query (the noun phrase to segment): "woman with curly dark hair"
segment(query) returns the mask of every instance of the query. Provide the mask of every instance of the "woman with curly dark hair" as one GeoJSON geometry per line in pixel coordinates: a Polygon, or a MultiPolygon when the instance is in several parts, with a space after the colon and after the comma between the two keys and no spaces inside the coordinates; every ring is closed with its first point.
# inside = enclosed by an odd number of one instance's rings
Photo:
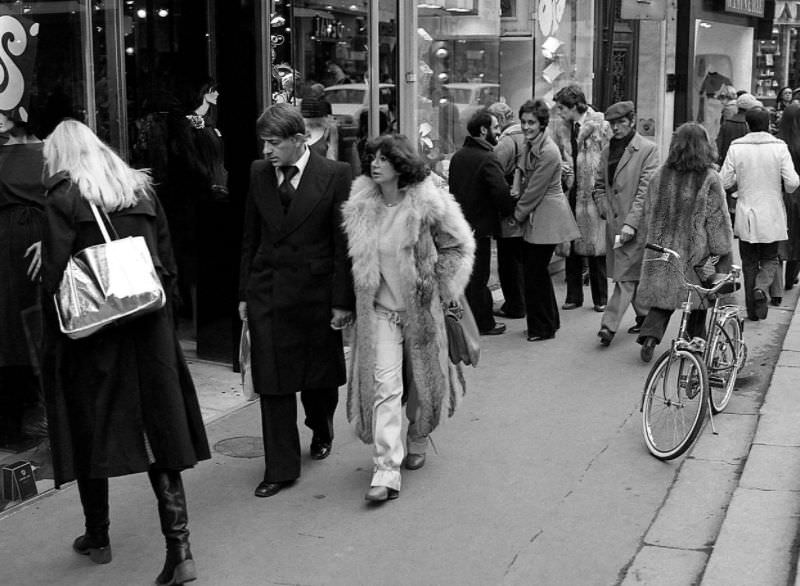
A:
{"type": "MultiPolygon", "coordinates": [[[[646,249],[637,296],[641,304],[650,308],[644,321],[637,341],[642,346],[640,354],[643,361],[648,362],[652,359],[654,349],[663,336],[673,311],[681,306],[686,297],[686,289],[682,275],[691,283],[699,284],[700,278],[694,268],[706,264],[711,256],[719,256],[716,272],[728,272],[732,246],[732,228],[721,180],[715,166],[717,155],[715,145],[709,140],[705,128],[697,123],[689,122],[680,126],[674,133],[666,162],[653,176],[649,182],[646,203],[647,241],[677,251],[681,257],[676,271],[675,262],[650,262],[659,254],[646,249]]],[[[689,318],[688,331],[690,335],[704,337],[706,309],[693,309],[689,318]]]]}
{"type": "Polygon", "coordinates": [[[376,503],[398,497],[401,484],[400,468],[405,456],[405,468],[412,470],[424,466],[428,437],[445,414],[451,416],[464,392],[464,380],[459,367],[449,361],[443,306],[460,298],[471,274],[475,246],[471,231],[455,199],[435,177],[404,135],[385,135],[368,142],[366,152],[371,161],[370,172],[357,178],[343,208],[344,226],[348,239],[356,297],[356,318],[348,388],[348,419],[354,422],[361,441],[373,445],[374,472],[365,498],[376,503]],[[409,423],[405,450],[402,439],[402,404],[405,398],[409,423]]]}

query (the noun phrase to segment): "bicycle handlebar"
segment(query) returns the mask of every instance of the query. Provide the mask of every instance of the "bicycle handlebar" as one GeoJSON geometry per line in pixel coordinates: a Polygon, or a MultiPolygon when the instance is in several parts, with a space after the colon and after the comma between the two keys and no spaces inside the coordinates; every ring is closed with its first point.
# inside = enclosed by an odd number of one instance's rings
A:
{"type": "Polygon", "coordinates": [[[645,248],[664,254],[670,255],[676,258],[676,259],[680,259],[680,255],[675,251],[671,249],[664,247],[651,243],[646,243],[645,248]]]}

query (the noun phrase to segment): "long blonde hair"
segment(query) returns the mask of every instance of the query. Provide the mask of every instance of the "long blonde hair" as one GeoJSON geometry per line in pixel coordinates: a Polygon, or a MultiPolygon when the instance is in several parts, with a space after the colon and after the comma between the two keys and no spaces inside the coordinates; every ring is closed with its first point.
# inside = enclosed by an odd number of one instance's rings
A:
{"type": "Polygon", "coordinates": [[[134,169],[130,167],[86,125],[76,120],[66,119],[59,123],[45,141],[43,152],[48,173],[52,175],[59,172],[67,172],[72,180],[78,187],[82,197],[109,212],[127,208],[136,204],[141,197],[148,197],[152,192],[152,181],[148,171],[134,169]]]}

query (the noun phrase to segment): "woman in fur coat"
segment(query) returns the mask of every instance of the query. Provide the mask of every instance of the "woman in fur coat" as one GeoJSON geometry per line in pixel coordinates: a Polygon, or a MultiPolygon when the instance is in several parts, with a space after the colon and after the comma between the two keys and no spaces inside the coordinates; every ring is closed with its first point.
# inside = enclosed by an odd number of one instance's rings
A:
{"type": "MultiPolygon", "coordinates": [[[[672,249],[680,255],[680,260],[657,261],[658,253],[646,249],[637,296],[642,305],[650,308],[643,324],[637,341],[642,345],[640,358],[647,363],[652,359],[654,348],[662,339],[672,312],[681,306],[687,295],[683,277],[691,283],[700,284],[694,268],[705,264],[711,255],[720,257],[716,272],[727,272],[730,267],[729,253],[733,250],[733,235],[725,195],[720,177],[715,169],[716,151],[702,125],[692,122],[681,125],[672,137],[667,161],[652,177],[649,184],[645,209],[649,242],[672,249]]],[[[704,336],[706,310],[693,309],[688,324],[689,336],[704,336]]]]}
{"type": "Polygon", "coordinates": [[[344,227],[348,237],[356,297],[355,343],[348,380],[348,420],[354,421],[361,440],[374,446],[374,473],[365,499],[378,502],[397,498],[401,485],[400,467],[405,457],[402,439],[402,401],[407,400],[406,411],[408,418],[406,469],[422,468],[429,436],[445,414],[451,416],[465,390],[461,368],[449,362],[443,305],[460,298],[471,275],[475,245],[471,231],[455,199],[436,182],[405,136],[382,136],[367,144],[368,166],[353,184],[350,197],[343,207],[344,227]]]}

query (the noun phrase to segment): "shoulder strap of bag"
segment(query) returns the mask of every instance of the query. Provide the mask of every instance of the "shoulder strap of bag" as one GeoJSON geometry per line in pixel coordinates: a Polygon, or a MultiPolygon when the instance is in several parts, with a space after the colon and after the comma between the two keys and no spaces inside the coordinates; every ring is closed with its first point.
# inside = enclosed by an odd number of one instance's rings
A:
{"type": "Polygon", "coordinates": [[[112,241],[105,223],[101,216],[101,212],[111,230],[115,240],[119,238],[119,236],[110,220],[110,219],[105,210],[100,210],[96,204],[90,202],[90,206],[96,222],[101,232],[104,239],[107,243],[112,241]]]}

